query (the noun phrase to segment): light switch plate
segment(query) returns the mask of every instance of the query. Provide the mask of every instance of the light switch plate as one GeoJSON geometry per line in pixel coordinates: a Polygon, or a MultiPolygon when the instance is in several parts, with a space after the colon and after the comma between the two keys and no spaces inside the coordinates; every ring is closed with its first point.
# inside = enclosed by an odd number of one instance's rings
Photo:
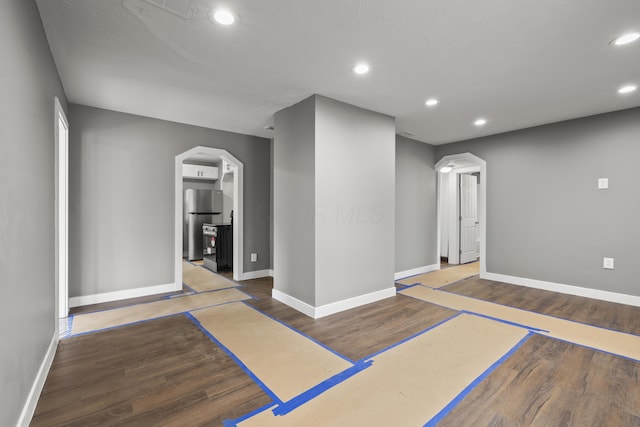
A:
{"type": "Polygon", "coordinates": [[[603,263],[603,268],[606,269],[614,269],[614,258],[604,258],[603,263]]]}
{"type": "Polygon", "coordinates": [[[598,189],[608,189],[608,178],[598,178],[598,189]]]}

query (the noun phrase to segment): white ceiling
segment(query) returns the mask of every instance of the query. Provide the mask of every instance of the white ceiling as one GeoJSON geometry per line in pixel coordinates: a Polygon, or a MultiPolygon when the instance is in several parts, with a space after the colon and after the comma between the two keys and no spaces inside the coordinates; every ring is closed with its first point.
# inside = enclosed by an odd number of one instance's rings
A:
{"type": "Polygon", "coordinates": [[[36,0],[69,102],[270,138],[273,131],[264,129],[276,112],[315,93],[396,117],[398,133],[410,132],[415,139],[434,145],[621,109],[640,106],[640,90],[622,97],[615,90],[625,83],[640,84],[640,42],[616,48],[608,43],[623,32],[640,29],[640,0],[328,0],[165,0],[188,10],[188,20],[143,0],[36,0]],[[207,17],[208,10],[223,4],[237,13],[237,23],[229,27],[212,24],[207,17]],[[360,59],[371,64],[370,74],[356,77],[350,69],[360,59]],[[442,102],[435,108],[426,108],[423,101],[435,95],[442,102]],[[473,127],[472,122],[481,115],[489,120],[484,128],[473,127]]]}

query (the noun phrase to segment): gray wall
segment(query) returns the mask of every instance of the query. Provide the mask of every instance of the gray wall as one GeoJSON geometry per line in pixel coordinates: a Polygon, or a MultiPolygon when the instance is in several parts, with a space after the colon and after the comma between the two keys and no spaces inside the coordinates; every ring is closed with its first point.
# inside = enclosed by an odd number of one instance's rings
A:
{"type": "Polygon", "coordinates": [[[395,125],[394,118],[315,95],[295,105],[275,114],[274,163],[274,288],[315,307],[393,287],[394,257],[395,125]]]}
{"type": "Polygon", "coordinates": [[[0,70],[0,87],[4,103],[0,107],[0,280],[3,295],[0,299],[0,335],[2,339],[0,361],[0,426],[10,426],[16,424],[55,330],[54,208],[54,96],[58,96],[66,109],[66,101],[34,1],[8,0],[0,4],[0,51],[3,55],[0,70]]]}
{"type": "Polygon", "coordinates": [[[635,295],[640,295],[635,265],[638,257],[638,238],[637,219],[640,215],[637,166],[640,155],[640,108],[637,108],[436,147],[436,160],[447,154],[470,152],[487,161],[487,201],[487,268],[489,272],[635,295]],[[603,257],[615,257],[615,271],[602,269],[603,257]],[[609,178],[609,190],[597,190],[597,178],[609,178]]]}
{"type": "Polygon", "coordinates": [[[322,97],[316,95],[316,145],[315,149],[316,233],[316,305],[322,305],[386,289],[393,287],[395,248],[394,228],[395,224],[395,118],[322,97]]]}
{"type": "Polygon", "coordinates": [[[261,138],[181,124],[72,104],[70,108],[70,220],[69,239],[71,261],[69,266],[70,296],[80,296],[164,284],[173,283],[174,231],[174,168],[175,156],[197,146],[225,149],[244,163],[244,271],[255,271],[269,268],[269,166],[270,162],[269,141],[261,138]],[[258,263],[250,263],[250,252],[259,253],[258,263]]]}
{"type": "Polygon", "coordinates": [[[437,219],[436,194],[435,150],[433,146],[400,136],[396,136],[396,204],[395,208],[396,220],[395,228],[396,242],[396,252],[395,271],[399,272],[436,264],[437,219]]]}
{"type": "Polygon", "coordinates": [[[274,276],[274,289],[314,306],[316,302],[315,291],[315,216],[315,100],[311,97],[293,106],[276,113],[274,118],[275,132],[273,143],[273,201],[274,211],[273,238],[274,254],[273,258],[274,276]]]}

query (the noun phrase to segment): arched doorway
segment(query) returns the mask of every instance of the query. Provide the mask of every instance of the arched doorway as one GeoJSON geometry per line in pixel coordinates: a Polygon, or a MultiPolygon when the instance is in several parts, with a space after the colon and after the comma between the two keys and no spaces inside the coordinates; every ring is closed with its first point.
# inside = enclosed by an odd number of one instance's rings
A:
{"type": "Polygon", "coordinates": [[[175,156],[175,213],[174,254],[175,268],[174,266],[176,291],[182,290],[183,228],[183,172],[182,168],[184,160],[191,159],[220,159],[231,165],[234,174],[233,205],[234,216],[233,239],[233,280],[241,280],[244,274],[243,263],[243,163],[226,150],[201,146],[199,146],[175,156]]]}
{"type": "Polygon", "coordinates": [[[448,226],[452,231],[451,250],[458,253],[459,247],[456,243],[459,239],[458,231],[459,210],[454,208],[459,190],[457,186],[457,174],[479,172],[480,176],[478,192],[479,240],[480,270],[480,277],[483,278],[486,274],[487,259],[486,244],[486,225],[487,221],[486,210],[486,194],[487,170],[486,161],[470,153],[457,154],[445,156],[435,164],[438,178],[437,217],[437,259],[440,260],[443,242],[442,229],[448,226]],[[452,201],[450,191],[456,191],[456,196],[452,201]],[[451,179],[445,179],[451,177],[456,177],[455,181],[451,179]],[[449,183],[443,186],[445,182],[449,183]]]}

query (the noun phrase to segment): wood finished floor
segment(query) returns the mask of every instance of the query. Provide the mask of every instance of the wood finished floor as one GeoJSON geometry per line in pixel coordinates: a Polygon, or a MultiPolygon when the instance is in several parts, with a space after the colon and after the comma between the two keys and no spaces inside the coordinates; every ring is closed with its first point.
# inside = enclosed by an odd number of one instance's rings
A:
{"type": "MultiPolygon", "coordinates": [[[[179,426],[222,425],[222,420],[237,418],[271,401],[233,361],[183,315],[171,317],[63,340],[60,344],[31,426],[133,425],[140,426],[173,425],[179,426]]],[[[445,426],[640,426],[640,363],[541,336],[534,336],[484,380],[438,424],[445,426]]],[[[270,298],[272,283],[269,278],[244,282],[243,290],[256,298],[250,304],[354,360],[370,355],[450,316],[456,312],[401,295],[321,319],[313,320],[270,298]]],[[[448,291],[565,318],[637,334],[640,329],[640,308],[592,300],[482,280],[474,277],[445,287],[448,291]]],[[[95,310],[130,305],[130,300],[82,309],[95,310]]]]}
{"type": "Polygon", "coordinates": [[[472,297],[497,303],[592,325],[640,335],[640,307],[607,302],[554,292],[547,291],[480,279],[477,275],[443,287],[442,289],[453,293],[472,297]]]}

